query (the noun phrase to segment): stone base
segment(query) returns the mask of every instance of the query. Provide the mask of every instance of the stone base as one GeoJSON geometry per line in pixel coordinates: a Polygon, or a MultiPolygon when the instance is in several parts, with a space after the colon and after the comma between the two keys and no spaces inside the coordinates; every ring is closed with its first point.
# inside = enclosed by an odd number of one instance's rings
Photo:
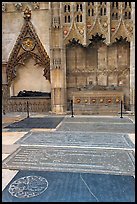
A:
{"type": "Polygon", "coordinates": [[[57,114],[66,114],[66,110],[63,109],[65,109],[64,106],[60,105],[54,105],[52,109],[52,113],[57,114]]]}
{"type": "Polygon", "coordinates": [[[26,112],[27,110],[27,102],[28,100],[29,108],[29,112],[47,112],[51,110],[51,100],[50,98],[42,97],[13,97],[12,99],[12,97],[8,99],[8,103],[7,107],[6,112],[26,112]]]}

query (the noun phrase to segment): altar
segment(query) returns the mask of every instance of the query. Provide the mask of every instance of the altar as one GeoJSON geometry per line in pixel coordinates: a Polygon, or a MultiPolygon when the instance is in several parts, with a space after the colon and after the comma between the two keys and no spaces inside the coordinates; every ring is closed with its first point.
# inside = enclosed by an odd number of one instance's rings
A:
{"type": "MultiPolygon", "coordinates": [[[[121,101],[123,101],[124,97],[123,92],[119,91],[111,90],[102,90],[104,91],[98,90],[94,90],[90,91],[85,91],[73,92],[73,104],[74,114],[83,114],[90,115],[88,114],[97,115],[117,115],[121,110],[121,101]]],[[[124,111],[124,107],[123,105],[123,109],[124,111]]]]}

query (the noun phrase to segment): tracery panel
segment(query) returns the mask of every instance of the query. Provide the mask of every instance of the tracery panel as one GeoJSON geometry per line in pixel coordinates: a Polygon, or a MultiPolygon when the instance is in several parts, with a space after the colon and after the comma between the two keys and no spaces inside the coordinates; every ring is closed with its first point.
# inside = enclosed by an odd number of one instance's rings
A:
{"type": "Polygon", "coordinates": [[[81,2],[76,2],[76,22],[78,22],[78,23],[83,21],[83,3],[81,2]]]}
{"type": "Polygon", "coordinates": [[[120,2],[111,2],[111,19],[113,20],[117,20],[121,17],[120,16],[119,10],[120,12],[119,8],[120,10],[120,2]]]}
{"type": "Polygon", "coordinates": [[[131,2],[122,2],[122,10],[123,18],[126,19],[131,19],[131,13],[132,9],[131,6],[131,2]]]}
{"type": "Polygon", "coordinates": [[[65,24],[69,24],[71,21],[71,13],[72,11],[71,4],[67,2],[64,2],[63,6],[64,10],[63,8],[64,14],[64,22],[65,24]]]}

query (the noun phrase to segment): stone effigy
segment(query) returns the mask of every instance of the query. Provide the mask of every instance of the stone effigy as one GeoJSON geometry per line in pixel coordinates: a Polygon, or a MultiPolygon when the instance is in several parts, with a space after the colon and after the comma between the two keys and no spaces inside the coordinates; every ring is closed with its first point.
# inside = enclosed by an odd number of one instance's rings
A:
{"type": "Polygon", "coordinates": [[[24,91],[20,91],[17,96],[18,97],[39,97],[37,96],[44,97],[45,96],[50,98],[51,96],[51,94],[46,92],[30,91],[22,90],[24,91]]]}

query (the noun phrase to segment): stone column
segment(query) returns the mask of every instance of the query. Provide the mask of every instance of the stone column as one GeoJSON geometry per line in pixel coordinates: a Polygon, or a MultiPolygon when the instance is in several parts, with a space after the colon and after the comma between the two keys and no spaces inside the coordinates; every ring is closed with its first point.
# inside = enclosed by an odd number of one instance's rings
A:
{"type": "Polygon", "coordinates": [[[8,100],[10,96],[10,89],[7,82],[7,75],[6,71],[7,67],[7,63],[5,62],[3,62],[2,65],[2,109],[3,113],[6,112],[4,113],[8,112],[8,100]]]}
{"type": "Polygon", "coordinates": [[[14,96],[14,87],[13,82],[10,87],[10,97],[13,96],[14,96]]]}
{"type": "Polygon", "coordinates": [[[135,109],[135,2],[131,2],[132,6],[132,10],[131,17],[133,21],[133,34],[132,39],[130,43],[130,108],[133,113],[134,113],[135,109]]]}
{"type": "Polygon", "coordinates": [[[83,2],[83,16],[84,30],[84,40],[83,45],[86,46],[87,46],[87,24],[86,20],[87,16],[87,12],[86,5],[87,7],[87,2],[83,2]]]}
{"type": "Polygon", "coordinates": [[[58,114],[62,114],[66,112],[66,74],[65,55],[65,49],[63,45],[63,37],[62,18],[62,3],[60,2],[51,2],[51,17],[52,23],[51,21],[50,36],[50,57],[51,55],[50,65],[51,71],[50,69],[51,83],[51,104],[52,112],[58,114]]]}
{"type": "Polygon", "coordinates": [[[110,8],[111,4],[110,6],[111,2],[107,2],[107,11],[108,25],[108,33],[106,41],[106,44],[109,45],[111,40],[111,12],[110,8]]]}

